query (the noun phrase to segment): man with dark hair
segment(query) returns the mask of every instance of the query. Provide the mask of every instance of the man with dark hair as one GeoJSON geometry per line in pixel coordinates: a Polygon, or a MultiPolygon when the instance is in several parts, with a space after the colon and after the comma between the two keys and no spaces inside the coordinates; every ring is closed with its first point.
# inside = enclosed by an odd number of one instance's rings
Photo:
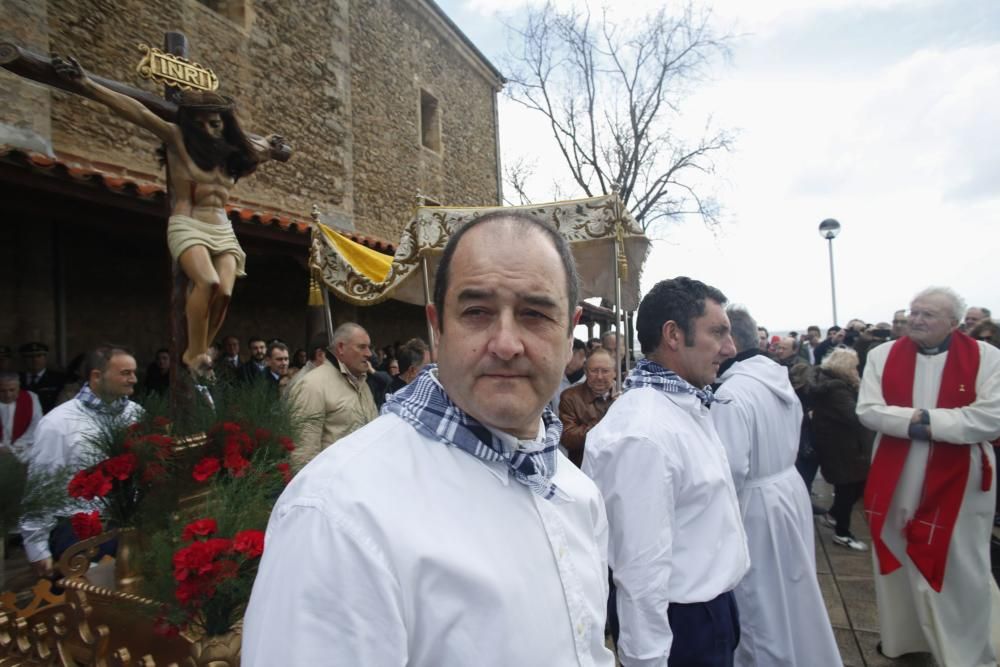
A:
{"type": "Polygon", "coordinates": [[[21,374],[20,383],[23,388],[37,394],[44,414],[56,407],[59,394],[65,384],[65,376],[57,371],[48,368],[48,346],[38,342],[31,342],[23,345],[19,349],[24,365],[25,370],[21,374]]]}
{"type": "Polygon", "coordinates": [[[169,351],[165,348],[160,348],[157,351],[153,362],[148,365],[143,382],[143,388],[146,394],[158,394],[165,397],[169,391],[170,381],[170,358],[169,351]]]}
{"type": "Polygon", "coordinates": [[[310,340],[307,347],[307,362],[292,378],[288,386],[289,391],[300,383],[305,379],[307,373],[327,362],[327,349],[329,346],[329,339],[324,331],[313,336],[310,340]]]}
{"type": "Polygon", "coordinates": [[[601,340],[598,336],[590,339],[587,343],[587,353],[593,352],[595,350],[602,347],[601,340]]]}
{"type": "Polygon", "coordinates": [[[262,141],[251,139],[238,125],[233,100],[210,91],[184,91],[179,102],[176,123],[169,122],[156,115],[135,99],[108,89],[89,76],[73,58],[53,57],[52,64],[59,75],[76,86],[80,94],[103,104],[120,117],[151,132],[164,143],[159,155],[164,164],[169,160],[169,187],[172,208],[167,231],[167,240],[171,255],[192,283],[186,302],[188,346],[182,355],[182,362],[194,372],[204,372],[212,365],[207,354],[210,342],[217,336],[225,318],[236,277],[244,276],[245,255],[236,238],[225,208],[231,190],[238,180],[254,172],[259,164],[284,150],[283,138],[274,134],[262,141]]]}
{"type": "Polygon", "coordinates": [[[286,489],[271,514],[265,550],[244,622],[243,667],[323,664],[334,654],[338,663],[357,665],[463,666],[578,665],[610,667],[615,663],[604,639],[606,521],[599,493],[591,481],[557,451],[561,425],[546,407],[564,371],[580,310],[575,303],[575,269],[565,240],[538,222],[519,214],[499,213],[473,220],[450,239],[437,272],[435,299],[426,312],[439,341],[437,366],[428,366],[408,386],[387,398],[382,416],[315,458],[286,489]]]}
{"type": "Polygon", "coordinates": [[[268,370],[264,376],[270,385],[274,387],[277,394],[286,387],[288,382],[289,352],[288,347],[284,342],[277,340],[273,340],[267,345],[265,358],[268,370]]]}
{"type": "Polygon", "coordinates": [[[906,309],[901,309],[894,312],[892,323],[890,340],[895,340],[908,334],[909,330],[908,323],[909,322],[906,309]]]}
{"type": "Polygon", "coordinates": [[[813,518],[809,496],[795,466],[798,451],[803,410],[790,382],[786,367],[759,352],[755,321],[745,309],[731,306],[727,310],[737,354],[720,366],[718,399],[730,401],[713,407],[709,413],[725,448],[739,502],[749,547],[751,567],[735,591],[740,614],[741,636],[734,663],[741,667],[819,665],[841,665],[839,652],[815,573],[816,569],[813,518]]]}
{"type": "Polygon", "coordinates": [[[763,354],[768,352],[770,337],[768,329],[766,327],[758,326],[757,330],[758,336],[758,348],[763,354]]]}
{"type": "MultiPolygon", "coordinates": [[[[574,338],[573,343],[573,351],[569,361],[567,363],[559,387],[550,404],[550,408],[558,415],[560,399],[563,392],[570,387],[583,382],[585,379],[585,374],[584,365],[588,357],[586,345],[582,340],[574,338]]],[[[582,440],[580,451],[582,452],[582,440]]],[[[577,461],[577,465],[581,464],[577,461]]]]}
{"type": "Polygon", "coordinates": [[[739,636],[739,621],[733,591],[749,567],[748,547],[725,450],[712,424],[708,407],[715,399],[708,386],[714,381],[721,364],[736,353],[724,307],[726,298],[719,290],[684,276],[657,283],[642,300],[635,320],[638,337],[644,356],[625,380],[623,393],[587,437],[583,471],[596,481],[605,498],[610,530],[609,559],[617,592],[617,607],[621,630],[618,652],[623,665],[732,665],[739,636]]]}
{"type": "Polygon", "coordinates": [[[400,390],[412,382],[424,367],[430,363],[430,351],[428,345],[421,338],[413,338],[399,348],[397,360],[399,367],[399,373],[394,376],[387,393],[391,394],[400,390]]]}
{"type": "Polygon", "coordinates": [[[266,378],[268,367],[266,359],[267,349],[267,342],[264,338],[255,335],[248,338],[248,347],[250,355],[246,362],[240,367],[239,376],[241,382],[247,384],[266,378]]]}
{"type": "Polygon", "coordinates": [[[817,345],[814,354],[814,364],[819,366],[825,356],[837,346],[843,343],[845,338],[845,332],[841,327],[834,325],[827,330],[827,338],[817,345]]]}
{"type": "MultiPolygon", "coordinates": [[[[65,467],[75,471],[91,465],[93,453],[88,441],[108,424],[124,424],[136,421],[141,413],[141,408],[129,400],[136,383],[136,362],[130,351],[120,345],[101,345],[87,355],[85,370],[86,381],[73,399],[56,407],[38,423],[30,466],[31,471],[50,471],[65,467]]],[[[51,576],[54,563],[65,549],[77,541],[67,517],[76,511],[86,511],[96,509],[88,503],[80,501],[77,506],[64,509],[60,515],[44,520],[22,521],[21,528],[26,555],[39,576],[51,576]]]]}

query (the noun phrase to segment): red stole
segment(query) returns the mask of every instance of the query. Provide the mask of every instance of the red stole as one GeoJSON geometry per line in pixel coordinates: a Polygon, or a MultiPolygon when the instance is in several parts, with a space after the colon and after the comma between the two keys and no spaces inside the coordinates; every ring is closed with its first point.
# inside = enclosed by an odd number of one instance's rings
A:
{"type": "MultiPolygon", "coordinates": [[[[31,422],[33,415],[33,403],[30,395],[28,391],[21,389],[15,402],[14,418],[13,416],[11,444],[15,442],[25,433],[31,422]]],[[[3,426],[0,422],[0,438],[3,438],[3,426]]]]}
{"type": "MultiPolygon", "coordinates": [[[[925,473],[924,486],[919,507],[905,528],[906,553],[936,592],[940,592],[943,584],[949,544],[963,499],[970,468],[969,445],[932,441],[925,473]]],[[[910,440],[883,434],[869,472],[864,499],[881,574],[886,575],[898,569],[901,565],[882,540],[884,521],[911,445],[910,440]]],[[[937,407],[945,409],[964,407],[976,400],[975,386],[980,360],[980,350],[977,342],[957,330],[952,333],[940,385],[937,407]]],[[[917,346],[908,336],[896,341],[889,353],[882,377],[882,390],[886,405],[912,408],[917,346]]],[[[993,478],[984,452],[983,490],[989,490],[993,478]]]]}

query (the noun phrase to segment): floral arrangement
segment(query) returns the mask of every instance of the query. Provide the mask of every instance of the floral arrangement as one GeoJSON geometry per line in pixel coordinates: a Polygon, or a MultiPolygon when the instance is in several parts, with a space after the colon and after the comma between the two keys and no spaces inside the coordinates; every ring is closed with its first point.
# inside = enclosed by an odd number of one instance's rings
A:
{"type": "Polygon", "coordinates": [[[174,594],[178,606],[160,618],[155,626],[162,634],[172,634],[192,624],[202,626],[208,635],[224,634],[234,625],[244,608],[264,547],[264,531],[255,529],[241,530],[229,538],[218,536],[218,525],[216,519],[204,518],[189,523],[183,528],[181,540],[185,545],[175,551],[172,558],[173,578],[176,583],[174,594]]]}
{"type": "Polygon", "coordinates": [[[201,456],[191,471],[192,478],[201,484],[215,478],[243,478],[251,469],[259,473],[264,469],[271,468],[287,483],[291,476],[287,455],[295,449],[294,441],[287,435],[278,435],[264,427],[255,427],[245,422],[222,421],[213,425],[207,432],[208,439],[201,456]]]}
{"type": "Polygon", "coordinates": [[[70,518],[78,539],[86,539],[102,533],[106,527],[102,519],[106,520],[109,528],[133,526],[140,505],[153,489],[167,479],[167,461],[172,456],[174,440],[169,434],[172,422],[164,416],[158,414],[129,425],[113,420],[106,421],[89,441],[95,454],[93,463],[73,475],[67,486],[68,495],[75,500],[94,501],[101,509],[88,512],[78,512],[70,518]]]}

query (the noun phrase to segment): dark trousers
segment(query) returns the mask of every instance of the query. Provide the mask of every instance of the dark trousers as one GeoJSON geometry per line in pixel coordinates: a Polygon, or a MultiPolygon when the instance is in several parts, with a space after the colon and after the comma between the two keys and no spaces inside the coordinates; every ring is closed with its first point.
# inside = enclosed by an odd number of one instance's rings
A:
{"type": "Polygon", "coordinates": [[[732,667],[734,663],[734,653],[740,638],[739,615],[734,595],[730,590],[707,602],[686,604],[669,603],[668,616],[673,638],[668,667],[732,667]]]}
{"type": "Polygon", "coordinates": [[[838,536],[845,537],[850,535],[850,520],[853,506],[864,493],[865,481],[852,483],[834,485],[834,500],[829,512],[836,522],[835,532],[838,536]]]}
{"type": "MultiPolygon", "coordinates": [[[[57,563],[64,552],[73,545],[80,541],[73,529],[69,519],[61,517],[51,532],[49,538],[49,546],[53,561],[57,563]]],[[[117,538],[98,546],[98,553],[94,555],[91,561],[96,563],[105,555],[114,557],[117,551],[117,538]]]]}

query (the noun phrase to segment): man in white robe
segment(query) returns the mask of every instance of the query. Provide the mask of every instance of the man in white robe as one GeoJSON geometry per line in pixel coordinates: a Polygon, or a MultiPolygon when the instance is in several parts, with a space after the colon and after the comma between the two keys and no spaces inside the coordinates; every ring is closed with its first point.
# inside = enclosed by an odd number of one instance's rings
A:
{"type": "Polygon", "coordinates": [[[1000,595],[991,575],[989,548],[996,490],[995,459],[989,442],[1000,436],[1000,350],[970,339],[956,329],[965,309],[960,297],[948,288],[931,288],[917,295],[910,306],[909,335],[874,348],[869,354],[859,394],[857,413],[863,424],[879,433],[865,495],[866,513],[872,526],[875,581],[881,633],[880,650],[888,657],[930,650],[939,664],[949,667],[997,665],[991,634],[999,621],[1000,595]],[[910,381],[891,369],[895,367],[912,369],[912,395],[890,400],[885,397],[910,381]],[[926,508],[925,501],[954,488],[956,503],[938,502],[926,508]],[[964,356],[974,362],[968,371],[955,370],[948,360],[964,356]],[[944,399],[966,396],[975,399],[952,407],[940,407],[944,399]],[[932,458],[950,461],[948,468],[929,464],[932,458]],[[893,475],[882,474],[896,459],[893,475]],[[954,519],[948,521],[949,507],[955,511],[954,519]],[[890,458],[893,451],[900,451],[897,459],[890,458]]]}
{"type": "Polygon", "coordinates": [[[34,439],[36,427],[42,417],[42,410],[38,396],[33,392],[21,388],[18,375],[13,372],[5,371],[0,373],[0,455],[10,454],[16,457],[22,462],[27,462],[34,439]]]}
{"type": "Polygon", "coordinates": [[[787,369],[759,352],[756,323],[746,310],[730,306],[727,310],[738,355],[720,367],[719,404],[712,406],[711,415],[726,452],[740,504],[750,552],[751,567],[735,591],[740,613],[741,637],[734,661],[738,667],[794,667],[810,664],[837,667],[842,662],[816,576],[813,516],[809,495],[795,467],[803,409],[788,379],[787,369]]]}

